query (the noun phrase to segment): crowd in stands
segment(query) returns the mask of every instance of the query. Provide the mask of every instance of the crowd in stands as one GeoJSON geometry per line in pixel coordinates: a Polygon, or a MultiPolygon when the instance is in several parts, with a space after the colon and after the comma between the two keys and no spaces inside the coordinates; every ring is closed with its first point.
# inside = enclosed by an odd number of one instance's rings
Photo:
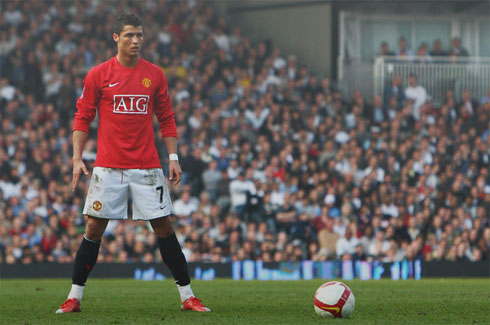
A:
{"type": "Polygon", "coordinates": [[[419,63],[429,63],[433,61],[433,58],[448,57],[452,58],[463,57],[468,57],[469,53],[461,44],[461,39],[458,37],[453,38],[450,46],[447,50],[443,48],[443,45],[440,39],[433,40],[432,50],[429,50],[429,45],[425,42],[421,43],[418,47],[416,51],[414,51],[408,47],[406,39],[404,37],[400,37],[398,43],[398,47],[396,51],[391,50],[387,42],[382,42],[379,50],[378,55],[382,56],[393,57],[397,59],[401,59],[410,60],[419,63]]]}
{"type": "MultiPolygon", "coordinates": [[[[41,1],[2,1],[0,28],[0,263],[72,262],[84,231],[82,211],[89,180],[83,175],[76,191],[72,192],[71,133],[75,104],[82,91],[83,78],[90,68],[114,56],[116,50],[112,35],[112,22],[116,14],[128,8],[143,18],[145,38],[142,57],[160,66],[167,76],[179,134],[179,159],[184,173],[180,187],[169,186],[174,204],[176,233],[188,261],[219,262],[242,260],[283,261],[349,259],[377,260],[387,262],[418,258],[428,261],[478,261],[490,258],[490,127],[490,95],[475,99],[470,89],[459,95],[448,89],[445,103],[438,108],[424,100],[415,75],[409,82],[397,77],[385,92],[385,98],[377,97],[369,104],[359,91],[347,99],[327,77],[318,76],[269,41],[251,42],[238,27],[231,26],[204,1],[41,1]]],[[[104,262],[152,262],[160,260],[155,236],[145,221],[110,221],[103,239],[98,259],[104,262]]],[[[96,121],[94,121],[83,157],[91,170],[96,154],[96,121]]],[[[156,142],[165,168],[168,155],[155,123],[156,142]]]]}

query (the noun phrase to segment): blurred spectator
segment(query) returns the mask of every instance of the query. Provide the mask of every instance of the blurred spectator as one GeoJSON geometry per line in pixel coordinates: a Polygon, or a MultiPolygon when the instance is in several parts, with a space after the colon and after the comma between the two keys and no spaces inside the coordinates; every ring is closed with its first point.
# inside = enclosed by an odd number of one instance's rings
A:
{"type": "Polygon", "coordinates": [[[459,37],[455,37],[452,41],[452,45],[450,51],[450,55],[454,55],[460,57],[465,57],[469,56],[469,54],[467,50],[461,46],[461,41],[459,37]]]}
{"type": "Polygon", "coordinates": [[[388,120],[388,118],[387,111],[385,110],[381,96],[376,95],[374,98],[372,107],[368,117],[372,124],[375,125],[379,125],[388,120]]]}
{"type": "Polygon", "coordinates": [[[254,183],[250,180],[245,178],[245,174],[242,170],[239,174],[237,179],[233,180],[230,184],[229,188],[231,200],[231,207],[234,212],[240,215],[244,213],[247,201],[247,193],[254,194],[256,193],[256,188],[254,183]]]}
{"type": "Polygon", "coordinates": [[[405,90],[405,95],[407,99],[412,101],[412,114],[415,119],[420,119],[420,109],[422,105],[426,102],[427,98],[427,94],[425,88],[417,84],[417,80],[415,75],[410,75],[409,80],[409,86],[405,90]]]}
{"type": "Polygon", "coordinates": [[[484,95],[480,100],[480,105],[484,105],[488,103],[490,103],[490,89],[489,89],[485,97],[484,95]]]}
{"type": "Polygon", "coordinates": [[[352,254],[352,259],[355,261],[364,261],[368,260],[368,258],[364,251],[363,246],[364,245],[358,244],[357,244],[355,248],[355,251],[353,255],[352,254]]]}
{"type": "Polygon", "coordinates": [[[8,25],[17,26],[22,22],[23,16],[21,10],[18,9],[20,8],[16,8],[14,3],[8,2],[5,4],[6,6],[4,13],[4,17],[5,21],[8,25]]]}
{"type": "Polygon", "coordinates": [[[176,200],[173,204],[174,212],[177,217],[189,217],[193,212],[198,211],[199,202],[196,198],[192,197],[189,191],[190,190],[184,190],[186,191],[183,191],[180,198],[176,200]]]}
{"type": "Polygon", "coordinates": [[[405,59],[409,59],[413,57],[414,55],[413,51],[408,48],[406,39],[404,37],[400,37],[399,40],[399,45],[397,50],[395,54],[396,54],[397,58],[405,59]]]}
{"type": "Polygon", "coordinates": [[[378,54],[378,55],[383,56],[393,56],[396,54],[390,50],[387,42],[382,42],[380,46],[380,50],[378,54]]]}
{"type": "Polygon", "coordinates": [[[350,228],[347,228],[345,232],[344,237],[339,238],[339,239],[336,244],[336,253],[339,258],[343,260],[350,260],[356,252],[356,248],[359,244],[360,246],[359,240],[355,237],[354,237],[350,228]]]}
{"type": "Polygon", "coordinates": [[[380,230],[376,232],[374,241],[370,244],[367,251],[370,256],[376,259],[380,259],[384,257],[390,248],[391,246],[388,240],[385,239],[385,232],[381,230],[380,230]]]}
{"type": "Polygon", "coordinates": [[[217,168],[217,162],[216,160],[212,160],[209,164],[208,169],[207,169],[203,172],[202,176],[204,187],[204,188],[210,196],[212,201],[215,201],[217,197],[218,185],[218,184],[221,179],[221,173],[217,168]]]}
{"type": "Polygon", "coordinates": [[[429,53],[428,52],[428,47],[427,43],[422,43],[418,49],[416,53],[416,58],[414,61],[414,63],[430,63],[433,61],[429,53]]]}
{"type": "Polygon", "coordinates": [[[396,101],[398,108],[401,108],[404,103],[405,99],[405,91],[402,85],[402,79],[399,75],[395,75],[390,85],[386,86],[384,92],[384,105],[387,106],[389,105],[389,102],[394,96],[396,101]]]}
{"type": "Polygon", "coordinates": [[[432,51],[429,52],[430,56],[435,57],[443,57],[448,55],[448,53],[443,50],[441,41],[438,39],[434,40],[432,50],[432,51]]]}
{"type": "Polygon", "coordinates": [[[469,116],[470,117],[474,115],[475,113],[476,108],[478,107],[478,103],[475,99],[471,98],[471,93],[469,89],[464,89],[462,95],[462,100],[460,104],[458,106],[463,108],[463,110],[462,115],[467,117],[469,116]]]}
{"type": "Polygon", "coordinates": [[[4,78],[0,78],[0,100],[4,100],[8,102],[9,102],[13,100],[16,93],[16,89],[14,86],[10,85],[8,79],[3,77],[4,78]]]}

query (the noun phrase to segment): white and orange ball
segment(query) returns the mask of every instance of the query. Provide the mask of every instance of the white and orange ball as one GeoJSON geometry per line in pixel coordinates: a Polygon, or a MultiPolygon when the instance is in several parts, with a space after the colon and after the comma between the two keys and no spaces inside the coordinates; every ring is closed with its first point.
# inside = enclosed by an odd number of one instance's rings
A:
{"type": "Polygon", "coordinates": [[[327,318],[349,318],[355,309],[355,298],[350,288],[342,282],[335,281],[331,281],[320,286],[316,291],[314,297],[314,308],[316,313],[322,317],[327,318]]]}

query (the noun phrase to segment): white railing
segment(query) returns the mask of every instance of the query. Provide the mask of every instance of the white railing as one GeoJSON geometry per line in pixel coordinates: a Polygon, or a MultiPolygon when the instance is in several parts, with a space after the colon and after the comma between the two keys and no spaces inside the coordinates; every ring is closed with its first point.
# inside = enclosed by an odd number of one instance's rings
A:
{"type": "Polygon", "coordinates": [[[416,57],[405,59],[401,59],[390,57],[376,57],[374,64],[374,94],[383,96],[384,88],[390,83],[394,76],[398,75],[402,78],[404,86],[408,85],[408,80],[410,75],[415,75],[417,79],[417,83],[425,88],[433,103],[437,105],[444,103],[447,90],[453,90],[457,98],[459,99],[464,89],[470,89],[473,98],[478,99],[487,94],[490,87],[490,58],[476,57],[459,57],[455,58],[447,57],[434,57],[429,60],[423,57],[416,57]]]}

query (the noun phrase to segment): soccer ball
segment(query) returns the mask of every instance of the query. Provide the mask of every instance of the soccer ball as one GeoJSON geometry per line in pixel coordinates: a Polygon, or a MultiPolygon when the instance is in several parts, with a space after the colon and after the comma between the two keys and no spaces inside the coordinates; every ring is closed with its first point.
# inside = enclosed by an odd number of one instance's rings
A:
{"type": "Polygon", "coordinates": [[[354,310],[355,306],[355,298],[350,288],[342,282],[334,281],[333,281],[322,284],[316,291],[314,297],[314,308],[316,313],[320,316],[326,318],[346,318],[350,317],[354,310]]]}

